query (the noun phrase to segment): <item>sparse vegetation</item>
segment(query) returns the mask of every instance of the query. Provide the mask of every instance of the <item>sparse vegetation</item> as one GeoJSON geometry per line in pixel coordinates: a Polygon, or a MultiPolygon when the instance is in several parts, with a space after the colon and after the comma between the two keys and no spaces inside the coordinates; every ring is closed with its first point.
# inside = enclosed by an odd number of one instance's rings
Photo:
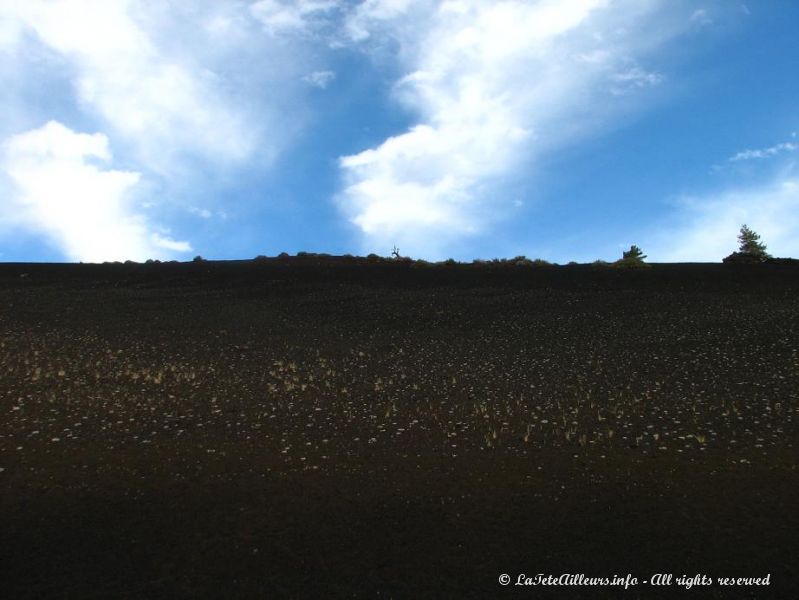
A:
{"type": "Polygon", "coordinates": [[[612,266],[623,268],[636,268],[646,267],[650,266],[646,264],[643,259],[646,257],[638,246],[632,245],[628,251],[624,251],[622,258],[614,262],[612,266]]]}
{"type": "MultiPolygon", "coordinates": [[[[399,564],[409,576],[430,563],[431,536],[441,548],[460,548],[446,567],[456,571],[464,560],[481,565],[478,573],[464,575],[467,587],[485,580],[493,587],[512,556],[525,557],[540,539],[555,556],[575,556],[601,574],[630,559],[628,541],[643,546],[665,530],[688,529],[687,535],[659,538],[653,563],[688,552],[708,569],[724,571],[727,546],[759,548],[747,568],[781,569],[796,532],[797,349],[793,325],[799,318],[794,267],[741,271],[761,284],[755,296],[721,265],[680,267],[641,277],[597,269],[541,269],[529,278],[507,260],[484,267],[411,271],[383,258],[384,266],[361,268],[341,260],[342,278],[312,260],[295,271],[284,264],[218,263],[208,270],[175,263],[155,270],[104,265],[67,265],[92,285],[75,286],[53,266],[26,265],[31,280],[19,278],[20,266],[0,266],[0,306],[11,307],[0,313],[0,403],[0,509],[15,526],[1,530],[12,567],[3,585],[8,597],[26,597],[33,565],[79,597],[89,597],[93,581],[102,581],[104,596],[122,597],[146,578],[148,597],[184,597],[182,575],[206,576],[210,554],[234,557],[217,581],[241,581],[235,597],[255,597],[275,581],[293,597],[302,597],[308,569],[317,566],[322,588],[335,589],[344,563],[356,581],[365,565],[399,564]],[[623,549],[603,563],[606,554],[608,539],[623,549]],[[75,532],[87,532],[79,553],[73,551],[75,532]],[[84,562],[89,549],[99,557],[96,565],[84,562]],[[478,541],[464,537],[463,531],[481,531],[478,541]],[[495,558],[486,547],[512,550],[495,558]],[[723,537],[693,535],[702,527],[723,537]]],[[[426,576],[417,589],[429,590],[426,576]]]]}
{"type": "Polygon", "coordinates": [[[643,259],[646,257],[638,246],[632,244],[630,250],[623,252],[622,260],[625,260],[635,262],[643,262],[643,259]]]}
{"type": "Polygon", "coordinates": [[[413,263],[413,259],[407,256],[403,256],[401,255],[398,247],[394,246],[391,253],[391,260],[404,263],[409,264],[413,263]]]}
{"type": "Polygon", "coordinates": [[[745,223],[740,230],[738,238],[740,243],[739,252],[764,258],[770,257],[766,252],[766,246],[760,241],[760,236],[749,228],[745,223]]]}
{"type": "Polygon", "coordinates": [[[426,260],[422,259],[418,259],[416,260],[412,260],[410,264],[411,264],[411,267],[418,268],[426,268],[434,266],[434,264],[426,260]]]}
{"type": "Polygon", "coordinates": [[[724,263],[743,264],[758,264],[766,261],[772,257],[766,251],[766,246],[760,240],[760,236],[744,224],[741,228],[738,236],[739,244],[739,250],[722,259],[724,263]]]}

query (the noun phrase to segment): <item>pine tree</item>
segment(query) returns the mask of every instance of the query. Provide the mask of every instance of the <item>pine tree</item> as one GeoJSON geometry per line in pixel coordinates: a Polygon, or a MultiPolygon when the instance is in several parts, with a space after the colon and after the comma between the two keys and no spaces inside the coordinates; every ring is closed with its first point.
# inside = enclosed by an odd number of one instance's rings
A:
{"type": "Polygon", "coordinates": [[[764,260],[770,257],[766,250],[766,246],[760,241],[760,236],[749,228],[745,223],[741,228],[738,237],[740,244],[739,252],[746,255],[764,260]]]}
{"type": "Polygon", "coordinates": [[[646,255],[644,255],[639,247],[632,244],[629,251],[623,251],[623,256],[622,260],[626,261],[635,262],[642,262],[646,255]]]}
{"type": "Polygon", "coordinates": [[[646,257],[638,246],[632,245],[628,251],[623,251],[623,255],[622,258],[612,263],[612,266],[623,268],[628,268],[651,267],[642,260],[646,257]]]}

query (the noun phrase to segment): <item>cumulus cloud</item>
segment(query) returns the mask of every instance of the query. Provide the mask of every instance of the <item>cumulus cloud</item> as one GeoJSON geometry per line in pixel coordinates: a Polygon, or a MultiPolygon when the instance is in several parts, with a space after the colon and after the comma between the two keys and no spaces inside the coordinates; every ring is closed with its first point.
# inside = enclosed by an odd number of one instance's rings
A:
{"type": "Polygon", "coordinates": [[[93,261],[155,258],[168,256],[170,251],[184,252],[192,250],[188,242],[173,240],[150,230],[147,220],[133,210],[131,195],[140,180],[140,173],[104,168],[113,160],[106,135],[77,133],[57,122],[51,121],[40,128],[10,137],[2,145],[2,169],[8,177],[14,188],[0,215],[8,226],[40,231],[55,244],[72,260],[93,261]]]}
{"type": "Polygon", "coordinates": [[[654,240],[647,248],[651,262],[717,262],[738,248],[737,235],[742,224],[746,224],[760,235],[763,242],[767,244],[767,251],[775,256],[799,257],[799,177],[794,173],[789,172],[781,174],[768,182],[741,189],[733,189],[700,197],[683,197],[678,203],[679,220],[645,237],[654,240]]]}
{"type": "Polygon", "coordinates": [[[442,245],[450,239],[478,232],[488,226],[487,215],[501,213],[501,205],[491,203],[485,189],[495,189],[518,167],[601,126],[613,113],[630,103],[629,97],[663,81],[663,75],[641,66],[651,52],[676,33],[668,20],[658,23],[661,13],[656,3],[611,3],[605,0],[538,1],[504,0],[441,1],[409,0],[367,0],[352,13],[347,23],[351,38],[372,49],[390,37],[396,44],[405,74],[393,88],[397,101],[419,120],[416,125],[373,148],[339,160],[346,186],[336,200],[349,219],[371,240],[390,240],[429,254],[441,256],[442,245]]]}
{"type": "Polygon", "coordinates": [[[137,159],[148,169],[162,174],[171,171],[173,161],[188,158],[202,158],[219,166],[249,158],[257,151],[262,156],[272,156],[276,150],[270,147],[281,139],[287,118],[278,116],[281,94],[274,94],[259,104],[250,88],[291,68],[280,50],[267,45],[245,7],[238,3],[225,4],[201,1],[193,3],[191,11],[173,3],[143,3],[132,0],[8,0],[0,5],[0,39],[9,44],[26,44],[23,56],[32,54],[36,43],[58,60],[51,65],[55,76],[70,78],[78,108],[93,117],[100,117],[108,133],[136,150],[137,159]],[[250,62],[252,50],[264,51],[271,59],[243,76],[233,55],[250,62]],[[262,135],[268,129],[268,141],[262,135]]]}
{"type": "MultiPolygon", "coordinates": [[[[136,172],[141,180],[127,189],[141,194],[146,188],[148,214],[165,219],[180,218],[188,204],[201,202],[219,218],[226,216],[219,205],[253,171],[269,175],[276,159],[300,136],[312,117],[308,102],[312,89],[301,79],[315,68],[321,69],[313,80],[318,85],[329,83],[317,41],[298,36],[278,39],[264,33],[265,25],[255,14],[268,18],[268,3],[259,3],[261,12],[251,12],[251,1],[195,0],[189,3],[130,0],[0,0],[0,110],[7,118],[0,120],[0,141],[55,119],[76,131],[102,131],[126,172],[136,172]]],[[[143,256],[142,247],[156,255],[169,251],[183,251],[184,243],[171,241],[161,232],[161,238],[138,232],[122,252],[129,257],[143,256]]],[[[71,161],[77,179],[88,177],[87,166],[104,164],[97,181],[110,182],[118,171],[95,156],[86,154],[86,161],[71,161]]],[[[308,17],[323,10],[325,2],[280,3],[308,17]]],[[[0,210],[6,213],[18,205],[0,197],[0,210]]],[[[127,220],[126,231],[134,230],[136,218],[127,220]]],[[[119,189],[111,197],[128,196],[119,189]]]]}

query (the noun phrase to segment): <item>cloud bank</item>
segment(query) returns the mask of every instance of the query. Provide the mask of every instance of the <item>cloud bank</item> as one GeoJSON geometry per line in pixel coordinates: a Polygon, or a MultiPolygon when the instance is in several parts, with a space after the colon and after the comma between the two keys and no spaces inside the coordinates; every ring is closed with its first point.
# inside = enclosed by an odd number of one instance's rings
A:
{"type": "MultiPolygon", "coordinates": [[[[6,140],[5,168],[14,189],[1,190],[5,197],[17,197],[19,201],[4,200],[0,207],[9,222],[32,231],[48,231],[66,257],[84,260],[149,257],[190,250],[189,243],[172,241],[165,230],[149,231],[125,200],[134,190],[148,189],[150,214],[175,215],[176,195],[196,194],[212,181],[229,181],[238,169],[268,169],[302,129],[309,116],[303,98],[313,90],[301,77],[312,72],[310,84],[323,89],[332,79],[332,72],[312,69],[323,66],[305,40],[277,39],[264,31],[265,23],[282,4],[304,16],[314,13],[324,2],[276,3],[269,3],[197,1],[190,3],[168,3],[133,0],[7,0],[0,4],[0,69],[5,89],[0,95],[0,108],[9,118],[0,123],[0,142],[6,140]],[[88,204],[99,211],[93,219],[111,232],[107,235],[97,232],[80,242],[91,228],[69,213],[88,204]],[[59,193],[56,186],[44,191],[30,174],[34,171],[70,185],[59,193]],[[44,155],[29,151],[22,163],[23,139],[43,139],[44,155]],[[98,132],[91,147],[77,131],[98,132]],[[10,218],[12,211],[26,205],[25,218],[10,218]],[[52,149],[73,147],[69,160],[52,149]],[[61,225],[56,226],[53,215],[63,210],[61,225]],[[105,208],[100,208],[100,193],[106,193],[105,208]],[[119,248],[113,249],[114,232],[118,233],[119,248]],[[120,227],[111,227],[112,218],[120,218],[120,227]],[[113,145],[115,158],[106,150],[113,145]]],[[[201,199],[216,209],[214,198],[201,199]]]]}
{"type": "Polygon", "coordinates": [[[140,173],[103,168],[112,160],[107,137],[103,135],[78,133],[52,120],[40,128],[11,137],[2,146],[2,169],[15,186],[11,201],[3,206],[2,218],[8,224],[26,227],[40,232],[63,250],[69,259],[93,262],[108,260],[142,259],[171,256],[172,252],[188,252],[192,248],[187,242],[174,240],[152,229],[145,218],[132,210],[132,194],[140,179],[140,173]]]}
{"type": "MultiPolygon", "coordinates": [[[[291,149],[315,147],[338,158],[339,188],[333,199],[363,251],[381,251],[396,243],[408,255],[443,259],[464,243],[483,240],[546,197],[546,166],[558,161],[559,151],[620,125],[670,95],[679,84],[671,49],[679,36],[717,27],[724,17],[713,0],[700,7],[660,0],[202,0],[186,3],[141,0],[7,0],[0,4],[0,100],[3,186],[2,222],[42,233],[68,257],[84,260],[151,257],[190,252],[192,243],[173,239],[165,222],[184,232],[187,224],[205,235],[230,215],[229,226],[248,210],[255,215],[271,193],[307,165],[291,149]],[[384,96],[351,98],[346,95],[377,90],[390,84],[390,106],[381,105],[384,96]],[[375,139],[369,127],[410,122],[375,139]],[[284,171],[269,179],[279,157],[284,171]],[[346,114],[350,103],[364,114],[346,114]],[[370,140],[353,151],[352,140],[370,140]],[[320,124],[316,139],[308,123],[320,124]],[[73,215],[85,212],[87,224],[73,215]]],[[[685,236],[711,206],[722,212],[760,196],[783,198],[775,214],[790,204],[790,176],[768,187],[710,195],[685,204],[685,236]]],[[[767,148],[724,153],[729,172],[746,161],[750,172],[758,159],[789,158],[798,149],[793,139],[767,148]]],[[[299,185],[312,196],[330,181],[328,172],[299,185]]],[[[568,165],[558,175],[569,181],[568,165]]],[[[327,186],[319,197],[332,197],[327,186]]],[[[663,255],[676,253],[663,244],[663,255]]]]}
{"type": "Polygon", "coordinates": [[[744,188],[715,193],[704,196],[682,198],[678,204],[680,221],[641,238],[652,239],[653,243],[647,246],[650,260],[654,262],[718,262],[738,248],[737,235],[742,224],[746,224],[760,235],[769,253],[775,256],[790,257],[799,256],[799,238],[795,235],[799,228],[799,178],[792,168],[769,181],[744,188]]]}
{"type": "MultiPolygon", "coordinates": [[[[416,254],[439,255],[451,240],[479,232],[510,211],[487,193],[500,194],[506,179],[522,169],[532,170],[535,160],[563,144],[576,142],[631,107],[632,98],[661,83],[665,76],[644,65],[653,51],[665,44],[680,30],[673,19],[665,18],[658,2],[611,2],[604,0],[578,0],[556,1],[487,0],[427,2],[420,0],[368,0],[352,13],[346,26],[352,40],[371,48],[384,48],[388,39],[397,45],[405,74],[394,86],[394,97],[403,109],[418,117],[418,124],[375,147],[339,160],[345,186],[336,201],[349,219],[365,235],[365,246],[397,242],[416,254]]],[[[683,26],[691,22],[686,14],[683,26]]]]}
{"type": "Polygon", "coordinates": [[[134,145],[147,167],[155,170],[178,154],[191,153],[212,157],[216,160],[242,159],[252,152],[255,141],[241,115],[229,106],[215,73],[192,63],[188,58],[157,43],[157,30],[154,25],[148,32],[149,6],[127,0],[12,0],[0,11],[7,22],[16,22],[28,35],[27,44],[38,43],[63,62],[61,68],[69,71],[79,105],[98,115],[119,135],[134,145]]]}

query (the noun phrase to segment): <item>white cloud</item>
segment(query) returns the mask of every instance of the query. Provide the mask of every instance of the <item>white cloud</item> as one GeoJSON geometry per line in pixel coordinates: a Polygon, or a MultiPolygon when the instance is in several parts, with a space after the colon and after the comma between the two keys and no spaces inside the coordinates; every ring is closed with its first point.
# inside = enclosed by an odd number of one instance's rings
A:
{"type": "Polygon", "coordinates": [[[140,178],[140,173],[102,168],[112,160],[107,137],[102,134],[87,134],[77,133],[52,120],[40,128],[10,137],[2,146],[2,168],[14,186],[9,202],[4,203],[2,216],[6,224],[42,232],[49,238],[72,260],[94,261],[131,259],[136,260],[166,256],[165,250],[182,252],[191,250],[190,244],[150,232],[146,219],[132,210],[131,195],[140,178]]]}
{"type": "Polygon", "coordinates": [[[654,86],[663,82],[664,78],[662,74],[646,71],[636,65],[625,70],[615,73],[612,77],[614,84],[611,89],[612,93],[619,95],[630,93],[638,89],[654,86]]]}
{"type": "Polygon", "coordinates": [[[212,216],[212,212],[207,209],[196,207],[191,207],[187,210],[192,213],[204,219],[210,219],[212,216]]]}
{"type": "Polygon", "coordinates": [[[705,26],[713,24],[713,19],[709,15],[707,9],[697,9],[691,14],[690,21],[700,26],[705,26]]]}
{"type": "Polygon", "coordinates": [[[378,49],[386,38],[396,41],[406,75],[394,86],[397,101],[418,117],[417,125],[371,149],[340,159],[346,187],[336,200],[347,216],[366,236],[367,242],[391,240],[417,252],[442,257],[443,246],[452,239],[484,230],[501,211],[484,190],[499,192],[503,179],[541,155],[601,127],[616,112],[629,107],[635,94],[661,82],[664,77],[639,65],[675,33],[673,24],[661,24],[657,3],[623,2],[614,4],[604,0],[539,1],[503,0],[447,0],[443,2],[371,0],[360,5],[347,22],[351,38],[378,49]]]}
{"type": "Polygon", "coordinates": [[[195,1],[190,9],[177,4],[138,2],[134,0],[6,0],[0,7],[0,39],[14,39],[7,43],[26,44],[22,56],[32,55],[32,43],[44,47],[61,62],[53,62],[54,76],[70,78],[79,109],[93,117],[101,117],[109,134],[133,148],[143,167],[163,174],[176,171],[173,162],[198,157],[214,163],[217,167],[251,158],[255,152],[268,159],[272,158],[290,126],[279,105],[291,86],[273,86],[277,91],[267,98],[252,93],[253,89],[295,67],[285,56],[292,51],[297,63],[302,62],[294,48],[281,50],[270,47],[243,5],[195,1]],[[250,53],[262,51],[269,58],[243,75],[236,56],[252,67],[250,53]],[[26,36],[7,33],[24,29],[26,36]]]}
{"type": "MultiPolygon", "coordinates": [[[[103,131],[125,170],[141,173],[141,182],[129,188],[147,196],[151,218],[174,219],[188,203],[203,203],[217,218],[224,219],[221,203],[254,172],[271,177],[269,168],[312,119],[309,100],[312,90],[301,77],[324,65],[315,39],[266,36],[261,23],[251,14],[249,1],[194,0],[190,2],[156,2],[137,0],[0,0],[0,113],[0,141],[54,118],[77,131],[103,131]]],[[[138,246],[155,250],[154,254],[182,248],[165,239],[135,234],[138,246]]],[[[0,210],[8,214],[16,204],[0,197],[0,210]]],[[[86,174],[82,161],[72,161],[80,177],[86,174]]],[[[107,163],[101,174],[117,172],[107,163]]],[[[300,5],[312,8],[322,4],[305,2],[300,5]]],[[[99,159],[90,156],[87,161],[93,165],[99,159]]]]}
{"type": "Polygon", "coordinates": [[[432,3],[418,0],[364,0],[347,16],[345,29],[349,38],[354,41],[363,41],[370,37],[375,27],[381,22],[393,20],[408,13],[411,8],[425,8],[432,3]]]}
{"type": "Polygon", "coordinates": [[[156,247],[178,252],[191,252],[193,248],[188,241],[177,241],[161,235],[157,233],[152,233],[150,236],[151,243],[156,247]]]}
{"type": "Polygon", "coordinates": [[[261,0],[250,6],[252,15],[262,23],[267,32],[273,34],[307,32],[315,25],[322,24],[325,16],[339,6],[335,0],[261,0]]]}
{"type": "Polygon", "coordinates": [[[303,78],[305,82],[317,88],[324,89],[335,79],[336,75],[333,71],[325,70],[327,71],[316,71],[311,73],[303,78]]]}
{"type": "Polygon", "coordinates": [[[743,189],[736,189],[700,197],[683,198],[678,205],[679,221],[665,227],[658,227],[657,233],[642,237],[654,240],[647,246],[650,262],[718,262],[738,248],[737,235],[742,224],[746,224],[760,235],[770,255],[786,257],[799,257],[799,179],[793,173],[783,173],[770,182],[743,189]]]}
{"type": "Polygon", "coordinates": [[[790,142],[783,142],[767,148],[746,150],[739,152],[727,160],[730,162],[736,162],[748,160],[773,157],[785,152],[792,152],[799,149],[799,144],[790,142]]]}
{"type": "Polygon", "coordinates": [[[20,25],[16,20],[8,18],[4,16],[1,7],[0,9],[0,51],[15,47],[18,41],[21,31],[20,25]]]}

